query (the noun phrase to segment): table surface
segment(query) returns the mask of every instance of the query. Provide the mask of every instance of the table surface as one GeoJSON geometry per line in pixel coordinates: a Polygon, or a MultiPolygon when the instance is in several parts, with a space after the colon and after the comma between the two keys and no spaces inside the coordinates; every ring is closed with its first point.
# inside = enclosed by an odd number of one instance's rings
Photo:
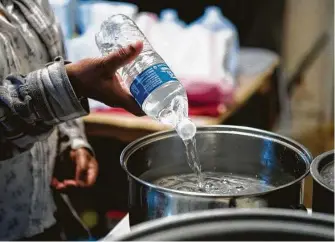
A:
{"type": "MultiPolygon", "coordinates": [[[[279,57],[274,53],[263,49],[251,48],[241,49],[240,60],[240,73],[237,79],[238,85],[234,93],[234,103],[227,108],[225,107],[219,107],[219,111],[220,115],[217,117],[195,116],[191,117],[195,124],[199,126],[221,124],[237,110],[254,94],[266,88],[274,71],[279,64],[279,57]]],[[[170,127],[162,124],[148,117],[136,117],[130,114],[92,112],[92,113],[84,118],[86,125],[86,130],[89,135],[110,137],[111,136],[126,142],[132,141],[144,135],[163,130],[169,129],[170,127]]]]}

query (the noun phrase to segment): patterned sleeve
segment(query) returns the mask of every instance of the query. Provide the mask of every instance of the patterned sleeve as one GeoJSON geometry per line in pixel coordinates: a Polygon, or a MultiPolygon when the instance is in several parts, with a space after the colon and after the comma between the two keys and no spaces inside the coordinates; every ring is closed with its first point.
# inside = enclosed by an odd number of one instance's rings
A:
{"type": "MultiPolygon", "coordinates": [[[[54,62],[47,65],[45,68],[32,72],[25,76],[14,74],[7,76],[4,80],[0,80],[0,128],[6,139],[22,149],[28,149],[37,141],[46,138],[56,125],[88,114],[89,110],[87,98],[79,100],[76,96],[68,79],[62,58],[56,58],[54,62]]],[[[0,56],[3,56],[1,52],[0,47],[0,56]]]]}

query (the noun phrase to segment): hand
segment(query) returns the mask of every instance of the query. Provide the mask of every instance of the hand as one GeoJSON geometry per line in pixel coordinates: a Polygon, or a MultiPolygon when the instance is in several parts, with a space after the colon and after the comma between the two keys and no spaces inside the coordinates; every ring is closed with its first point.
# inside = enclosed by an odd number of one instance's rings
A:
{"type": "Polygon", "coordinates": [[[116,72],[118,69],[134,60],[139,55],[143,48],[143,42],[137,42],[119,50],[104,57],[84,59],[76,63],[72,63],[65,66],[70,81],[77,95],[95,99],[102,102],[111,107],[121,107],[136,115],[143,115],[144,113],[129,92],[130,91],[124,89],[121,83],[122,81],[120,77],[116,72]]]}
{"type": "Polygon", "coordinates": [[[61,190],[72,187],[87,187],[91,186],[95,183],[98,172],[98,164],[95,158],[86,148],[80,148],[75,150],[71,150],[70,155],[71,159],[75,165],[75,175],[74,179],[66,179],[60,182],[54,177],[52,181],[52,186],[59,190],[61,190]]]}

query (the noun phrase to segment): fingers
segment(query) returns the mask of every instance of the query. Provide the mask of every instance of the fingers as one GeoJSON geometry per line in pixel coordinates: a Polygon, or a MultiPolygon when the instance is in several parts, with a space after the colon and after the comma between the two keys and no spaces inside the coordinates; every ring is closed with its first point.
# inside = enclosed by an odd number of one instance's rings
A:
{"type": "Polygon", "coordinates": [[[84,148],[79,148],[70,152],[70,158],[74,161],[76,166],[74,175],[73,179],[67,179],[60,181],[57,178],[53,177],[51,182],[51,186],[57,190],[64,192],[71,191],[67,189],[73,188],[86,187],[92,186],[95,182],[98,174],[98,164],[96,160],[89,151],[84,148]]]}
{"type": "Polygon", "coordinates": [[[124,86],[122,86],[122,80],[119,74],[117,73],[115,74],[116,78],[119,85],[120,92],[118,92],[119,100],[119,107],[121,107],[125,109],[133,114],[137,116],[144,116],[145,114],[141,108],[137,103],[130,93],[128,88],[124,86]]]}
{"type": "Polygon", "coordinates": [[[103,62],[104,60],[104,64],[108,69],[113,72],[117,71],[118,69],[131,62],[132,61],[139,55],[143,48],[143,42],[139,41],[138,41],[126,47],[124,47],[115,52],[112,53],[105,57],[104,56],[103,62]]]}
{"type": "Polygon", "coordinates": [[[97,161],[93,158],[93,160],[89,163],[89,167],[87,171],[86,184],[87,186],[91,186],[95,183],[98,173],[98,165],[97,161]]]}
{"type": "Polygon", "coordinates": [[[69,188],[74,187],[79,187],[80,185],[74,180],[64,180],[61,182],[57,179],[56,178],[52,178],[51,186],[57,190],[61,191],[65,191],[69,188]]]}
{"type": "Polygon", "coordinates": [[[144,116],[145,114],[141,108],[130,94],[124,93],[126,94],[122,97],[123,99],[123,104],[122,106],[129,112],[137,116],[144,116]]]}
{"type": "Polygon", "coordinates": [[[122,88],[120,83],[121,79],[117,77],[117,70],[135,59],[139,55],[143,48],[143,42],[139,41],[135,43],[123,48],[104,57],[98,58],[91,58],[82,60],[76,63],[66,65],[67,74],[75,91],[78,96],[82,96],[92,98],[102,102],[112,107],[117,106],[123,107],[128,111],[138,116],[143,116],[144,114],[140,107],[129,93],[122,88]]]}
{"type": "Polygon", "coordinates": [[[64,182],[57,181],[59,180],[55,178],[52,178],[51,186],[55,188],[57,190],[61,190],[65,188],[66,186],[64,183],[64,182]]]}
{"type": "MultiPolygon", "coordinates": [[[[98,164],[96,160],[85,148],[76,150],[76,155],[75,159],[76,163],[75,181],[78,186],[82,187],[86,187],[91,186],[95,183],[98,172],[98,164]]],[[[65,183],[71,185],[73,185],[70,183],[65,183]]]]}
{"type": "Polygon", "coordinates": [[[86,184],[87,172],[89,164],[89,157],[86,153],[86,151],[82,151],[80,148],[78,151],[77,149],[75,160],[76,164],[75,179],[75,180],[79,186],[85,186],[86,184]]]}

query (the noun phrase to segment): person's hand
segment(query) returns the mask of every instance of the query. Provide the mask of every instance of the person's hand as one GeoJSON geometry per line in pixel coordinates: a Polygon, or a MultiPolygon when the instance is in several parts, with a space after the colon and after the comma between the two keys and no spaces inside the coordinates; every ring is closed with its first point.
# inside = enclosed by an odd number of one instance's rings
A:
{"type": "Polygon", "coordinates": [[[144,113],[129,92],[129,91],[124,88],[121,83],[122,81],[120,77],[115,71],[134,60],[139,55],[143,48],[143,42],[137,42],[116,52],[112,53],[105,57],[84,59],[76,63],[72,63],[65,66],[70,81],[77,95],[94,99],[102,102],[111,107],[121,107],[136,115],[143,115],[144,113]]]}
{"type": "Polygon", "coordinates": [[[91,186],[95,183],[98,172],[98,164],[95,158],[86,148],[80,148],[75,150],[71,150],[70,155],[71,160],[74,162],[75,168],[75,173],[73,179],[66,179],[62,181],[56,180],[58,179],[54,177],[52,180],[52,186],[58,190],[62,190],[73,187],[87,187],[91,186]]]}

